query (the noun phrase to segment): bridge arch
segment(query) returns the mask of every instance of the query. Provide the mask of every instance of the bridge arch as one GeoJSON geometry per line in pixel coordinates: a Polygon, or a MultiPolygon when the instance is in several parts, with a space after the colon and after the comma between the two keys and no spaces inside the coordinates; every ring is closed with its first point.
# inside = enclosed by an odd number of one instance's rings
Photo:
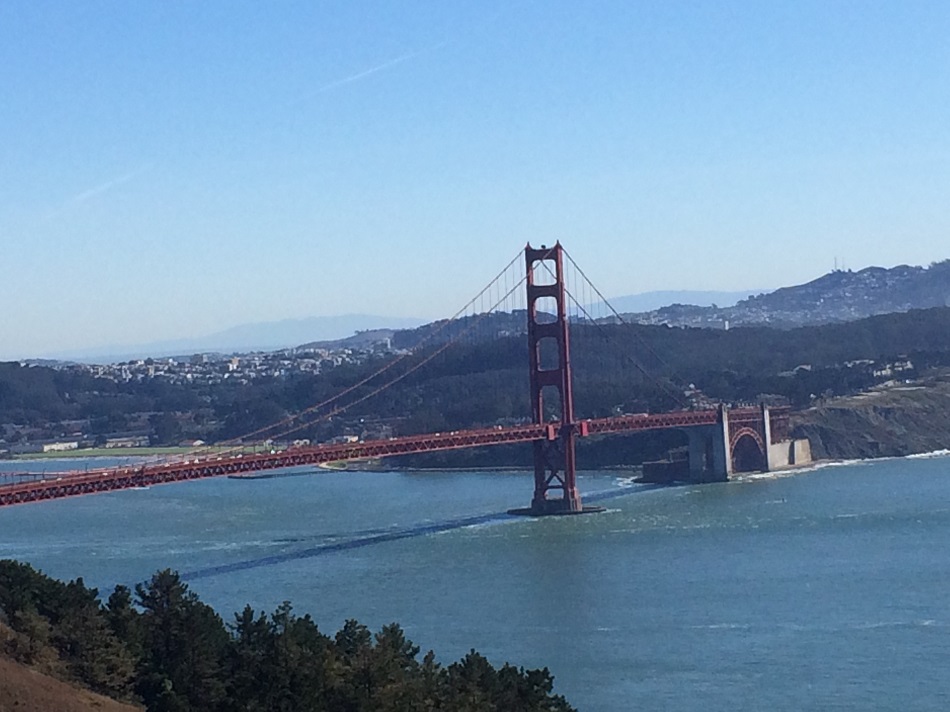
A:
{"type": "Polygon", "coordinates": [[[750,427],[742,427],[731,433],[730,448],[732,456],[732,468],[734,472],[743,472],[764,471],[768,469],[766,449],[763,437],[758,431],[750,427]]]}

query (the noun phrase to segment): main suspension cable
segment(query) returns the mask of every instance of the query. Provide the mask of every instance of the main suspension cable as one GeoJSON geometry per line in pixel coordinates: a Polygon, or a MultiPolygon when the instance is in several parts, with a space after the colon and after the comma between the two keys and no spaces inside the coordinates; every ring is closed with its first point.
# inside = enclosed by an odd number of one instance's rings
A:
{"type": "MultiPolygon", "coordinates": [[[[654,382],[657,386],[666,391],[667,395],[679,406],[688,407],[687,403],[682,398],[668,383],[660,379],[643,366],[639,361],[628,354],[623,354],[622,358],[626,359],[643,375],[654,382]]],[[[562,250],[570,262],[601,300],[610,309],[622,325],[629,326],[616,311],[603,295],[562,246],[562,250]]],[[[593,325],[600,330],[605,336],[607,332],[604,325],[594,320],[587,308],[579,302],[565,285],[564,290],[568,297],[593,325]]],[[[660,362],[669,367],[642,339],[637,336],[634,331],[634,336],[656,356],[660,362]]],[[[557,282],[557,277],[545,261],[539,262],[557,282]]]]}

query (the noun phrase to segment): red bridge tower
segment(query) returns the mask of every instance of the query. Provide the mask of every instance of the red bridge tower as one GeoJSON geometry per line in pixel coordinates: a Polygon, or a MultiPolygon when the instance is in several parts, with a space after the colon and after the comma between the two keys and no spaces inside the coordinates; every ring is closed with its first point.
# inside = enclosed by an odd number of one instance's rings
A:
{"type": "Polygon", "coordinates": [[[539,250],[527,245],[525,250],[527,285],[527,330],[530,364],[530,387],[533,423],[545,425],[546,438],[533,441],[534,455],[535,489],[530,508],[511,510],[514,514],[547,515],[574,514],[604,510],[599,507],[584,507],[576,485],[575,456],[575,440],[587,424],[576,424],[574,418],[568,323],[563,264],[563,250],[559,242],[550,248],[542,245],[539,250]],[[556,396],[558,403],[554,408],[545,408],[545,395],[551,398],[556,396]],[[545,300],[539,310],[538,300],[545,300]]]}

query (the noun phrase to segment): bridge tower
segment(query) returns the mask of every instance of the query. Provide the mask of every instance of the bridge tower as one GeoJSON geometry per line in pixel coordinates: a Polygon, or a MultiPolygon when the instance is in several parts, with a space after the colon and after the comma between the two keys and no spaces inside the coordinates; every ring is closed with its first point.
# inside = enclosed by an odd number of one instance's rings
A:
{"type": "Polygon", "coordinates": [[[527,331],[530,365],[530,390],[533,422],[546,425],[546,438],[533,442],[535,483],[534,494],[530,508],[510,510],[516,514],[545,515],[572,514],[603,510],[598,507],[584,507],[576,485],[575,454],[575,440],[586,423],[576,424],[574,417],[563,251],[559,242],[552,247],[533,248],[527,244],[525,251],[527,283],[527,331]],[[556,393],[559,403],[555,413],[545,410],[545,390],[552,396],[556,393]],[[538,300],[542,300],[543,309],[539,309],[538,300]],[[552,420],[546,424],[545,417],[550,416],[552,420]]]}

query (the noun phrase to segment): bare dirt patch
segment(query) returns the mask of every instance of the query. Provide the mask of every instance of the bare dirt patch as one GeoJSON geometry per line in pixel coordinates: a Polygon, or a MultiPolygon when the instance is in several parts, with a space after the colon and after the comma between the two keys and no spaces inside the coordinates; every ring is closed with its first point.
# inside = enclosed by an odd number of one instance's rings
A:
{"type": "Polygon", "coordinates": [[[87,712],[93,710],[99,712],[141,712],[142,708],[121,703],[55,679],[8,659],[0,657],[0,712],[87,712]]]}

